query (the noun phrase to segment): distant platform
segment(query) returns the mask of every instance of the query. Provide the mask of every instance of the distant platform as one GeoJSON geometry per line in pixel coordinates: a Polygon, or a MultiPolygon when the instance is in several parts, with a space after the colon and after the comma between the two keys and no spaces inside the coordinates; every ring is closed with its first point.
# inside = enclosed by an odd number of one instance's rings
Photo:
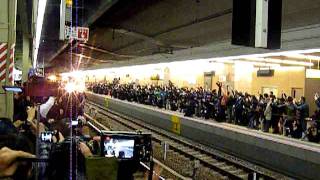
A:
{"type": "Polygon", "coordinates": [[[137,118],[147,123],[177,134],[184,137],[220,150],[251,162],[295,178],[302,179],[318,179],[320,176],[320,144],[312,143],[278,135],[266,133],[240,126],[226,123],[219,123],[212,120],[207,120],[199,118],[185,117],[182,113],[160,109],[156,107],[139,104],[112,98],[108,96],[95,94],[90,92],[86,92],[88,100],[115,111],[131,117],[137,118]]]}

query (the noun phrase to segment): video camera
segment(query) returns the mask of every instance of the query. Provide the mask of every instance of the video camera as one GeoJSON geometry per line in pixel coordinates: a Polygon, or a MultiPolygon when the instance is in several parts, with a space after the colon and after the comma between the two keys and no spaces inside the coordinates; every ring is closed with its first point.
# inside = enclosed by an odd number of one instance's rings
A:
{"type": "Polygon", "coordinates": [[[101,156],[106,157],[117,157],[119,160],[126,161],[149,162],[151,158],[152,152],[151,134],[141,133],[130,132],[114,131],[101,131],[101,139],[100,143],[101,151],[101,156]]]}
{"type": "Polygon", "coordinates": [[[85,174],[85,159],[79,150],[78,145],[81,142],[85,143],[96,157],[109,158],[117,157],[119,165],[118,172],[118,179],[121,179],[129,177],[140,168],[140,162],[150,162],[152,155],[152,145],[151,141],[152,139],[151,134],[138,132],[108,131],[100,131],[100,142],[96,142],[89,144],[94,140],[79,136],[74,136],[66,137],[63,142],[55,143],[53,141],[53,137],[58,137],[58,132],[47,131],[40,134],[40,158],[36,162],[46,162],[44,177],[59,177],[63,178],[69,176],[71,171],[74,178],[77,174],[81,173],[85,174]]]}

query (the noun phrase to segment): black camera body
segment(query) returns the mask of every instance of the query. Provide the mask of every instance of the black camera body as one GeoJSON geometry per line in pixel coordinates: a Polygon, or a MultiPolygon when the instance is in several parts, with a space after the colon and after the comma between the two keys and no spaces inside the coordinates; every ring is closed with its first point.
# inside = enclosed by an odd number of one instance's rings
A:
{"type": "Polygon", "coordinates": [[[84,176],[85,174],[85,157],[83,156],[78,148],[78,144],[83,141],[82,138],[78,137],[79,136],[75,136],[73,137],[66,137],[66,138],[63,142],[55,143],[51,142],[50,148],[50,152],[48,157],[49,161],[45,176],[49,179],[64,179],[67,177],[71,177],[72,175],[72,179],[76,179],[78,175],[84,176]]]}
{"type": "Polygon", "coordinates": [[[52,137],[58,135],[50,130],[40,135],[40,159],[46,159],[46,165],[41,168],[41,172],[46,172],[38,177],[46,177],[49,179],[63,179],[67,177],[77,178],[80,175],[84,177],[86,172],[85,162],[85,158],[79,150],[78,145],[81,142],[86,143],[93,153],[95,149],[99,152],[98,156],[105,158],[112,157],[117,157],[119,165],[117,175],[118,173],[118,179],[132,179],[132,175],[140,168],[140,162],[150,162],[152,155],[152,145],[151,141],[152,139],[151,134],[144,133],[113,131],[101,131],[100,140],[100,147],[98,143],[96,148],[89,147],[89,140],[81,136],[76,136],[66,137],[63,142],[55,143],[51,140],[52,137]]]}

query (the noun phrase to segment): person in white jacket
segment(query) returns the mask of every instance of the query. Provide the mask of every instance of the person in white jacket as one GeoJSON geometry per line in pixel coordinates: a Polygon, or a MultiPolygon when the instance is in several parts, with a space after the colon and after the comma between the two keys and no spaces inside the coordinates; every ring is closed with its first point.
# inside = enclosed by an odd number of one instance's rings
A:
{"type": "Polygon", "coordinates": [[[53,96],[49,97],[49,98],[46,103],[40,105],[40,114],[42,118],[46,118],[47,115],[50,109],[51,109],[55,102],[55,97],[51,97],[53,96]]]}

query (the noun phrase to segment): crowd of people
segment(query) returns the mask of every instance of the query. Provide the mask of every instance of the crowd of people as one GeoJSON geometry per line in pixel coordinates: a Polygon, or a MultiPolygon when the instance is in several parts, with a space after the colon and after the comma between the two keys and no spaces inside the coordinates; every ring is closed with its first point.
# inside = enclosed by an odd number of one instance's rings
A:
{"type": "MultiPolygon", "coordinates": [[[[230,89],[228,86],[224,88],[222,83],[217,83],[217,90],[208,91],[202,88],[178,88],[171,83],[167,86],[159,86],[131,84],[120,84],[117,80],[109,83],[91,83],[87,84],[87,89],[95,93],[107,95],[122,100],[153,106],[164,109],[173,111],[177,111],[189,117],[196,117],[206,120],[210,119],[220,122],[227,122],[267,132],[303,139],[319,143],[320,98],[318,94],[315,94],[315,102],[309,102],[317,104],[318,110],[310,116],[308,103],[304,97],[301,97],[299,101],[285,94],[277,98],[272,92],[256,96],[230,89]]],[[[40,175],[32,172],[32,163],[28,162],[19,161],[19,158],[34,158],[36,153],[36,140],[42,132],[54,132],[52,141],[56,143],[62,142],[72,134],[70,120],[73,119],[81,119],[85,121],[82,117],[84,113],[85,93],[67,93],[63,88],[59,88],[58,92],[54,96],[42,97],[31,97],[23,93],[14,93],[14,112],[13,119],[4,118],[0,118],[0,177],[13,177],[13,179],[25,179],[31,175],[34,177],[40,175]]],[[[85,158],[92,155],[91,151],[87,145],[80,143],[78,147],[85,158]]],[[[80,128],[76,128],[78,133],[83,135],[87,133],[88,129],[80,128]]],[[[54,167],[60,167],[56,163],[54,167]]],[[[39,153],[41,158],[42,152],[39,153]]]]}
{"type": "MultiPolygon", "coordinates": [[[[34,164],[32,162],[24,159],[36,158],[36,153],[38,148],[38,154],[37,158],[48,158],[47,146],[50,146],[40,140],[39,144],[36,143],[38,138],[40,139],[42,133],[52,133],[52,138],[48,142],[57,143],[61,143],[72,134],[72,132],[70,120],[81,120],[85,121],[83,117],[83,111],[85,100],[85,93],[68,93],[61,87],[56,94],[46,97],[39,95],[39,97],[31,97],[22,92],[14,93],[14,109],[13,118],[11,119],[4,117],[0,118],[0,178],[19,179],[36,179],[36,177],[42,179],[54,179],[60,176],[51,176],[45,172],[41,172],[47,165],[40,167],[40,171],[36,173],[34,164]],[[46,178],[42,177],[47,176],[46,178]]],[[[78,147],[85,157],[92,153],[84,143],[79,143],[78,147]]],[[[54,168],[64,167],[66,172],[68,171],[68,163],[60,162],[55,162],[54,168]]],[[[80,135],[89,134],[88,130],[77,128],[77,132],[80,135]]],[[[64,158],[66,162],[69,162],[68,158],[64,158]]]]}
{"type": "MultiPolygon", "coordinates": [[[[140,85],[134,83],[128,84],[121,84],[117,81],[107,83],[87,83],[87,89],[95,93],[109,95],[114,98],[142,104],[149,105],[168,110],[180,112],[189,117],[196,117],[204,119],[212,119],[219,122],[226,122],[246,126],[250,128],[300,139],[306,139],[312,142],[320,142],[320,137],[318,133],[319,127],[320,114],[318,109],[313,115],[309,116],[309,106],[304,96],[297,100],[283,93],[281,97],[277,97],[271,92],[257,96],[232,90],[227,86],[223,89],[223,83],[217,82],[217,90],[206,90],[203,88],[179,88],[175,86],[170,82],[168,86],[140,85]]],[[[318,94],[315,94],[315,102],[320,109],[320,99],[318,94]]]]}

